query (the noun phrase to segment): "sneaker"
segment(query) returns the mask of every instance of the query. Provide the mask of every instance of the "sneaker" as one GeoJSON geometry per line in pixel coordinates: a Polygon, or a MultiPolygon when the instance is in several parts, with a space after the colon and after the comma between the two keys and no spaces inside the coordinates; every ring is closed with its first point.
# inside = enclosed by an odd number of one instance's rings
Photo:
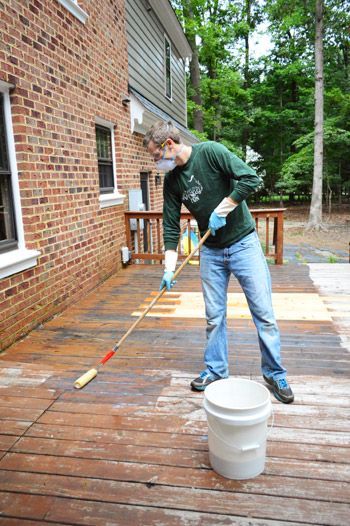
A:
{"type": "Polygon", "coordinates": [[[265,382],[272,386],[272,392],[277,400],[287,404],[294,402],[294,395],[290,386],[285,378],[282,378],[275,380],[272,378],[267,377],[263,375],[265,382]]]}
{"type": "Polygon", "coordinates": [[[220,377],[215,377],[217,376],[213,375],[207,371],[202,371],[200,374],[196,379],[192,380],[191,384],[190,384],[192,389],[198,391],[204,391],[207,386],[213,382],[220,379],[220,377]]]}

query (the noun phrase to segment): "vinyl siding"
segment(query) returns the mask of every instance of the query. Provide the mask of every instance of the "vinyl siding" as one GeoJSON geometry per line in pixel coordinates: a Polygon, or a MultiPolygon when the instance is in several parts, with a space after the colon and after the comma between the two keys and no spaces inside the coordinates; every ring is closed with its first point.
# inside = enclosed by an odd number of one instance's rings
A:
{"type": "Polygon", "coordinates": [[[186,107],[186,94],[184,62],[180,57],[172,40],[166,35],[171,44],[172,100],[168,99],[165,94],[165,68],[164,39],[165,31],[153,11],[147,12],[144,0],[126,0],[126,7],[127,34],[128,46],[129,74],[129,85],[158,107],[167,113],[182,125],[187,126],[186,107]]]}

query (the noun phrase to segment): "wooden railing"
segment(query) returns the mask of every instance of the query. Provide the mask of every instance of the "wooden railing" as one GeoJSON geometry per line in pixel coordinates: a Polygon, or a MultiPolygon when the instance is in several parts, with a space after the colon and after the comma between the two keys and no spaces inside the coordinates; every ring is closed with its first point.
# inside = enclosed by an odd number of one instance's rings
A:
{"type": "Polygon", "coordinates": [[[275,264],[283,264],[283,234],[284,212],[287,208],[277,208],[275,209],[251,209],[250,211],[256,223],[256,229],[262,242],[266,258],[271,258],[275,260],[275,264]],[[263,241],[265,237],[265,242],[263,241]]]}
{"type": "MultiPolygon", "coordinates": [[[[139,212],[127,211],[125,215],[126,239],[131,256],[132,261],[136,260],[146,262],[160,262],[164,259],[162,233],[162,212],[145,211],[139,212]]],[[[265,255],[268,258],[274,259],[276,264],[283,264],[283,215],[286,208],[279,208],[277,209],[251,209],[250,211],[255,220],[257,231],[261,240],[265,255]]],[[[184,259],[194,246],[191,237],[191,231],[198,237],[200,236],[193,217],[190,213],[181,213],[181,234],[187,233],[187,238],[186,243],[180,241],[178,249],[179,255],[179,259],[184,259]]],[[[198,261],[198,255],[193,259],[198,261]]]]}

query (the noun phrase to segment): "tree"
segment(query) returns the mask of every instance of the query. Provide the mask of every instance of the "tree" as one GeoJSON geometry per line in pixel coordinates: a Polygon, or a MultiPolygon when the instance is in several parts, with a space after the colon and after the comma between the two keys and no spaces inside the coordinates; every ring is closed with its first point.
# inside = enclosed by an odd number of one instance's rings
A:
{"type": "Polygon", "coordinates": [[[295,0],[291,3],[280,0],[265,0],[264,7],[265,20],[273,47],[267,56],[260,58],[259,63],[255,63],[250,91],[252,98],[252,119],[249,144],[260,156],[255,164],[259,172],[264,175],[265,187],[269,193],[274,193],[282,172],[282,168],[287,159],[295,153],[294,142],[301,136],[309,132],[312,125],[312,49],[310,35],[310,29],[314,14],[310,8],[310,0],[295,0]]]}
{"type": "Polygon", "coordinates": [[[323,28],[324,6],[323,0],[316,0],[316,20],[315,43],[315,123],[314,146],[314,159],[313,182],[311,203],[308,222],[306,228],[307,230],[314,229],[319,230],[324,228],[322,224],[322,196],[323,174],[323,144],[324,122],[324,90],[323,67],[323,28]]]}
{"type": "Polygon", "coordinates": [[[191,0],[183,0],[182,5],[182,17],[185,34],[190,44],[192,51],[192,56],[190,61],[189,70],[190,85],[188,91],[189,96],[193,104],[190,106],[192,114],[193,124],[193,128],[199,132],[202,133],[204,129],[203,124],[203,116],[202,99],[200,83],[201,77],[200,73],[199,56],[196,40],[196,36],[197,30],[195,12],[191,0]]]}
{"type": "MultiPolygon", "coordinates": [[[[239,72],[241,61],[234,56],[233,49],[237,47],[237,42],[243,39],[246,41],[250,30],[247,24],[247,16],[251,27],[256,17],[252,7],[256,0],[237,0],[233,2],[228,0],[173,0],[172,2],[181,21],[192,48],[193,53],[189,71],[188,94],[189,125],[196,130],[204,133],[207,138],[214,140],[226,140],[230,142],[235,141],[238,148],[241,141],[243,127],[245,123],[245,106],[248,98],[243,94],[246,89],[243,79],[239,72]],[[243,10],[249,9],[249,15],[243,10]],[[224,134],[229,133],[229,138],[224,134]],[[230,119],[230,125],[226,126],[230,119]]],[[[249,56],[249,46],[245,52],[245,62],[244,71],[248,76],[249,56]]]]}
{"type": "MultiPolygon", "coordinates": [[[[324,181],[327,189],[329,213],[331,206],[331,197],[333,193],[333,189],[346,188],[346,184],[348,180],[348,154],[350,147],[350,132],[334,125],[334,119],[327,119],[324,125],[324,139],[323,143],[324,147],[323,165],[324,181]]],[[[314,166],[314,151],[315,133],[313,131],[295,141],[294,145],[296,149],[296,153],[289,157],[282,167],[282,179],[275,185],[284,191],[308,193],[310,192],[312,185],[314,166]]]]}
{"type": "Polygon", "coordinates": [[[260,22],[262,21],[262,9],[259,0],[234,0],[231,2],[232,10],[232,25],[234,42],[233,46],[238,49],[244,58],[238,62],[244,63],[240,68],[243,79],[243,87],[247,94],[242,108],[243,112],[242,119],[242,127],[241,140],[243,157],[246,159],[250,138],[250,130],[252,121],[251,117],[252,113],[252,101],[249,92],[253,79],[254,73],[252,69],[251,59],[250,38],[260,22]],[[240,40],[243,40],[243,50],[240,49],[240,40]]]}
{"type": "MultiPolygon", "coordinates": [[[[294,0],[290,3],[283,0],[171,0],[182,23],[193,50],[193,57],[188,72],[188,126],[203,140],[219,140],[243,158],[248,147],[254,152],[252,164],[264,178],[266,193],[273,193],[277,190],[293,192],[305,192],[310,196],[313,181],[314,151],[320,151],[319,98],[315,109],[315,87],[319,85],[319,73],[315,74],[315,14],[316,0],[294,0]],[[251,53],[251,37],[263,18],[273,46],[268,54],[256,60],[251,53]]],[[[350,127],[350,95],[349,90],[350,42],[348,29],[350,25],[350,10],[346,8],[349,0],[327,0],[322,10],[323,38],[316,41],[323,46],[324,62],[324,124],[323,186],[313,189],[318,196],[322,215],[322,193],[330,204],[330,197],[345,195],[350,187],[350,165],[347,152],[350,127]]],[[[315,199],[311,207],[315,211],[315,199]]]]}

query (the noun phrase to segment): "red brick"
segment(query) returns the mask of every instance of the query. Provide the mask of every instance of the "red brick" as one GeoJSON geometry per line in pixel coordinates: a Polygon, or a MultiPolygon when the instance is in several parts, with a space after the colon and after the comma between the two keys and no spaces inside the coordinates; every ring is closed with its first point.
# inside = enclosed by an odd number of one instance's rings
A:
{"type": "MultiPolygon", "coordinates": [[[[116,123],[115,141],[118,190],[126,195],[131,188],[140,188],[140,172],[154,170],[154,166],[142,146],[142,137],[137,134],[131,135],[129,110],[121,105],[120,95],[126,93],[128,88],[127,51],[125,24],[124,0],[101,0],[90,2],[88,23],[83,25],[58,3],[50,0],[31,0],[25,3],[1,0],[7,15],[2,35],[6,53],[1,61],[0,79],[14,83],[16,87],[11,93],[13,123],[26,246],[41,251],[37,266],[1,280],[2,313],[10,318],[4,322],[5,331],[2,345],[7,345],[84,294],[107,276],[121,267],[120,247],[125,244],[124,219],[123,213],[128,207],[127,199],[123,205],[100,209],[99,200],[97,162],[95,155],[95,115],[116,123]],[[119,14],[118,26],[112,21],[116,9],[119,14]],[[112,46],[110,39],[118,42],[118,49],[112,46]],[[110,38],[105,37],[107,25],[110,38]]],[[[162,188],[154,185],[154,171],[150,178],[151,209],[161,209],[162,188]]]]}

